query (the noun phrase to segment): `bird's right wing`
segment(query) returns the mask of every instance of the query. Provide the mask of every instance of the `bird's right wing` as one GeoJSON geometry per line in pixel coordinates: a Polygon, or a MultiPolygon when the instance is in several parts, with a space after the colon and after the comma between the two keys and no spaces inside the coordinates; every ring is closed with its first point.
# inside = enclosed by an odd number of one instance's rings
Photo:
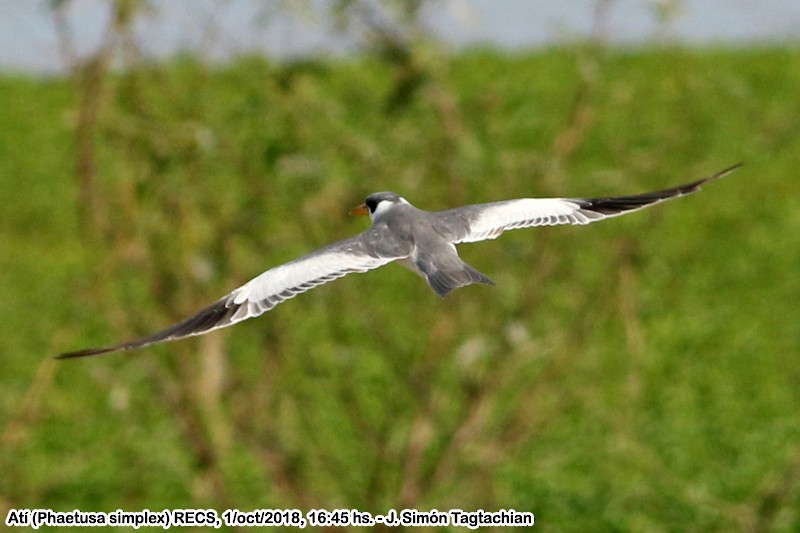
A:
{"type": "Polygon", "coordinates": [[[672,188],[630,196],[594,198],[528,198],[472,205],[440,212],[445,219],[460,222],[452,225],[458,229],[453,243],[472,242],[496,238],[506,230],[529,227],[568,224],[586,224],[638,210],[663,201],[695,192],[705,183],[722,177],[742,166],[737,164],[706,178],[672,188]]]}
{"type": "Polygon", "coordinates": [[[92,348],[61,354],[58,358],[75,358],[143,347],[155,343],[203,334],[263,314],[282,302],[308,290],[351,273],[366,272],[408,255],[411,245],[393,244],[386,229],[373,227],[364,233],[335,243],[288,263],[268,270],[194,315],[176,324],[148,336],[116,345],[98,348],[92,348]]]}

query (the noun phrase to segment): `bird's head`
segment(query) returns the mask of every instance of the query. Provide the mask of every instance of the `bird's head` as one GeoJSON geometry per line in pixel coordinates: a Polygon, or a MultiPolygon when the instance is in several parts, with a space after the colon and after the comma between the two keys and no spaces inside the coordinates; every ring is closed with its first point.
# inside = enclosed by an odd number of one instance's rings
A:
{"type": "Polygon", "coordinates": [[[352,215],[369,215],[372,220],[383,215],[399,205],[410,205],[405,199],[393,192],[379,192],[373,194],[366,198],[365,202],[353,209],[350,213],[352,215]]]}

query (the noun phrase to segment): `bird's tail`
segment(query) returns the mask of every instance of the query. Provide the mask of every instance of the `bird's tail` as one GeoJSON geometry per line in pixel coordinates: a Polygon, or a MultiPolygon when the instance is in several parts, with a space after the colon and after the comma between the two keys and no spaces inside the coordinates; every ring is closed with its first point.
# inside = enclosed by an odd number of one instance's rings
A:
{"type": "Polygon", "coordinates": [[[426,279],[430,285],[442,298],[454,289],[460,287],[475,283],[481,283],[491,285],[496,284],[492,280],[471,266],[461,261],[457,268],[439,269],[433,268],[425,272],[426,279]]]}

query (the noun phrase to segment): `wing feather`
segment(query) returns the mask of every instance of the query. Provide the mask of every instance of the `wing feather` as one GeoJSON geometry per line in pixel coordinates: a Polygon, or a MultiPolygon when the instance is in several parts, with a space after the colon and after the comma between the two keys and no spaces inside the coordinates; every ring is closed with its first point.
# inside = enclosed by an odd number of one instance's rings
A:
{"type": "Polygon", "coordinates": [[[267,312],[282,302],[302,293],[351,273],[366,272],[408,255],[410,251],[399,245],[391,246],[381,228],[372,228],[360,235],[338,242],[283,265],[268,270],[194,315],[174,325],[148,336],[116,345],[70,352],[59,355],[59,359],[74,358],[139,348],[155,343],[199,335],[234,324],[267,312]]]}
{"type": "Polygon", "coordinates": [[[505,231],[513,229],[541,226],[568,224],[587,224],[641,209],[669,199],[693,193],[706,183],[722,177],[739,168],[742,164],[737,164],[708,177],[672,188],[630,196],[595,198],[528,198],[473,205],[441,212],[447,218],[463,222],[455,243],[472,242],[496,238],[505,231]]]}

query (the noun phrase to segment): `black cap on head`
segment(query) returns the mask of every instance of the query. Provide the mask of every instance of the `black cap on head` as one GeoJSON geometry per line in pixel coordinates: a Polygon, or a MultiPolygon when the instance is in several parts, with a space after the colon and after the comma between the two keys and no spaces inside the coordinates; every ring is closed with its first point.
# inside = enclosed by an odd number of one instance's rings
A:
{"type": "Polygon", "coordinates": [[[369,208],[370,213],[374,213],[378,206],[381,202],[386,201],[393,203],[397,203],[401,200],[400,196],[395,193],[391,192],[379,192],[370,195],[365,201],[365,205],[369,208]]]}

